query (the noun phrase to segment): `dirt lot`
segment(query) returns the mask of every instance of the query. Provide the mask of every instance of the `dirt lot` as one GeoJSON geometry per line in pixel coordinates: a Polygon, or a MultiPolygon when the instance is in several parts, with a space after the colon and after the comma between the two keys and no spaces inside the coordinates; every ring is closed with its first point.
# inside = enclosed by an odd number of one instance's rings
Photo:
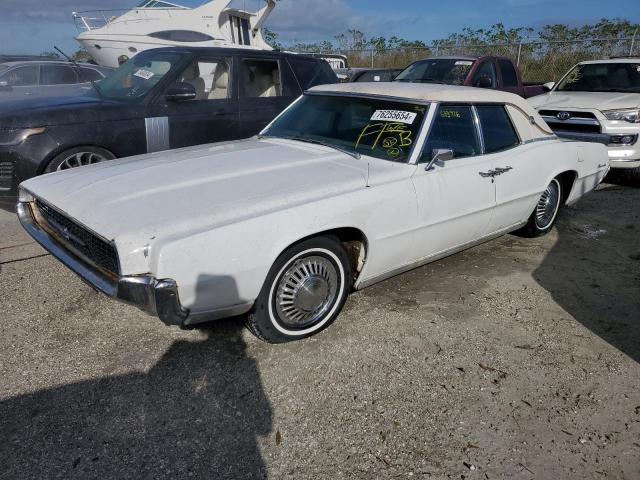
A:
{"type": "Polygon", "coordinates": [[[12,215],[0,210],[0,326],[0,478],[225,478],[360,479],[378,478],[531,479],[603,478],[637,480],[640,470],[640,189],[606,186],[562,214],[554,231],[544,238],[532,240],[508,236],[387,281],[351,296],[345,311],[331,328],[311,339],[280,346],[265,345],[249,335],[237,321],[221,321],[201,330],[187,331],[167,327],[135,309],[111,302],[93,291],[35,245],[31,246],[12,215]]]}

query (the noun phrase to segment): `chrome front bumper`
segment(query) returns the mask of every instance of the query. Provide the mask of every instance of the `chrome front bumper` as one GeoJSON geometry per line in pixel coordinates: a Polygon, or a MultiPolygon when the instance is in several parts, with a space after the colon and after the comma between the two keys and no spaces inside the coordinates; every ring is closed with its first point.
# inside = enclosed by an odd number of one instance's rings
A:
{"type": "Polygon", "coordinates": [[[92,287],[108,296],[120,301],[133,305],[148,313],[159,317],[165,324],[182,326],[189,314],[189,310],[181,306],[176,281],[169,279],[163,279],[159,280],[149,275],[143,275],[112,277],[95,268],[89,261],[75,254],[65,247],[64,240],[59,238],[42,228],[35,220],[30,203],[20,202],[17,205],[17,214],[24,229],[43,247],[92,287]]]}

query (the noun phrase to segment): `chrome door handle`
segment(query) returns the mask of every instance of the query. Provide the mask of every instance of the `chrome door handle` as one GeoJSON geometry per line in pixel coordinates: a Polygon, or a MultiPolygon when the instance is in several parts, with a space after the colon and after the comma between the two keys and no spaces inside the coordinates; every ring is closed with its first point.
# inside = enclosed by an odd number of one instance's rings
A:
{"type": "Polygon", "coordinates": [[[497,167],[496,166],[495,171],[498,175],[509,171],[513,169],[513,167],[509,166],[505,166],[507,167],[497,167]]]}

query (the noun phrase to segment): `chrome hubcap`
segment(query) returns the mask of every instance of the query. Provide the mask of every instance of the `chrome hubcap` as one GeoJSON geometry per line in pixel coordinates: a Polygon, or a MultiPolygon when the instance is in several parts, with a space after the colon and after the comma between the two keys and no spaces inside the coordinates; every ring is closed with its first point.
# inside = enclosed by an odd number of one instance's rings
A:
{"type": "Polygon", "coordinates": [[[541,229],[547,228],[555,217],[559,203],[559,193],[560,195],[559,186],[557,180],[553,180],[549,185],[540,198],[536,207],[536,225],[541,229]]]}
{"type": "Polygon", "coordinates": [[[57,168],[58,171],[92,164],[101,162],[107,159],[103,156],[93,152],[78,152],[64,159],[61,163],[57,168]]]}
{"type": "Polygon", "coordinates": [[[338,288],[338,273],[334,264],[326,258],[321,256],[309,256],[297,260],[287,268],[280,278],[275,298],[275,305],[278,316],[285,325],[296,328],[303,328],[319,321],[330,309],[336,301],[338,288]]]}

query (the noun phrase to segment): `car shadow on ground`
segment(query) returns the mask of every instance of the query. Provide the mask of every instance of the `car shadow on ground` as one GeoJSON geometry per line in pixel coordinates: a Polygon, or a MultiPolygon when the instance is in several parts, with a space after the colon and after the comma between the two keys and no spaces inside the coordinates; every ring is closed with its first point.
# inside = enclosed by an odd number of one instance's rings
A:
{"type": "Polygon", "coordinates": [[[264,390],[256,362],[246,354],[246,345],[242,337],[243,324],[234,318],[211,324],[200,330],[201,341],[176,341],[149,371],[80,382],[17,397],[0,402],[0,455],[3,464],[0,478],[177,478],[266,479],[266,469],[258,445],[258,437],[270,434],[272,424],[272,410],[264,390]]]}
{"type": "Polygon", "coordinates": [[[640,212],[636,209],[640,202],[640,190],[621,187],[608,187],[593,193],[574,208],[566,208],[559,217],[557,225],[558,240],[533,274],[536,281],[552,295],[554,299],[565,311],[591,331],[640,364],[640,248],[640,212]]]}
{"type": "Polygon", "coordinates": [[[16,207],[17,197],[14,195],[4,195],[0,194],[0,209],[10,213],[15,213],[16,207]]]}

